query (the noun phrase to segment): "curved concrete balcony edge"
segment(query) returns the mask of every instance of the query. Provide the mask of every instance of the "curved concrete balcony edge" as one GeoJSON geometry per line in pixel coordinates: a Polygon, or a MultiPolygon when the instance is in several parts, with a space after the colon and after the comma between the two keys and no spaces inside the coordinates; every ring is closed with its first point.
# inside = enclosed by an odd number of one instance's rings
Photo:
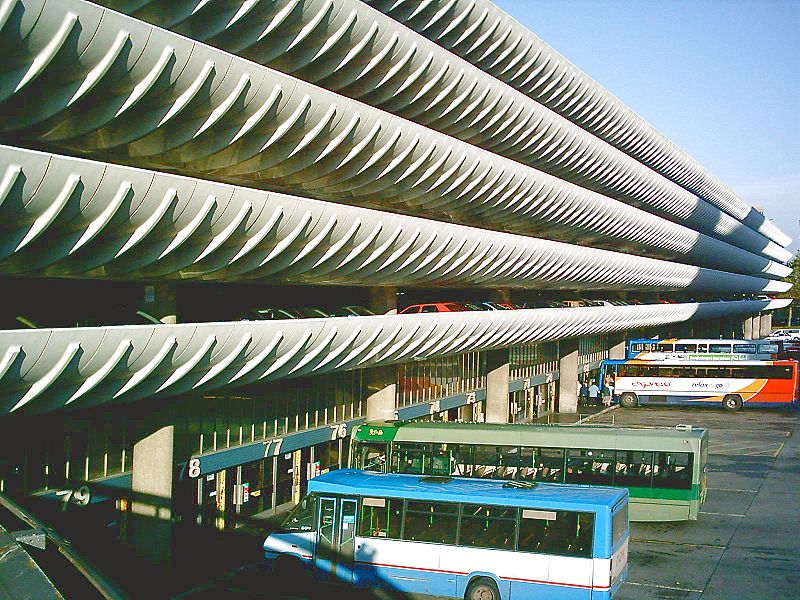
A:
{"type": "Polygon", "coordinates": [[[65,408],[82,408],[102,404],[171,396],[182,393],[201,392],[287,378],[426,359],[438,356],[494,349],[549,340],[629,330],[691,320],[751,313],[785,306],[789,301],[774,300],[579,308],[450,313],[274,321],[247,321],[195,324],[0,331],[0,414],[37,414],[65,408]]]}

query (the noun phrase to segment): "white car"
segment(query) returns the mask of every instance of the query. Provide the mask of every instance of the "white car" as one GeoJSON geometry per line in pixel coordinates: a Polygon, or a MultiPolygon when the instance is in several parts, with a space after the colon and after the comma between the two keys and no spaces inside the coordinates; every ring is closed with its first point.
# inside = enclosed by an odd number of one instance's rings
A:
{"type": "Polygon", "coordinates": [[[783,329],[778,329],[772,332],[767,338],[769,340],[785,340],[787,339],[800,340],[800,328],[785,328],[783,329]]]}

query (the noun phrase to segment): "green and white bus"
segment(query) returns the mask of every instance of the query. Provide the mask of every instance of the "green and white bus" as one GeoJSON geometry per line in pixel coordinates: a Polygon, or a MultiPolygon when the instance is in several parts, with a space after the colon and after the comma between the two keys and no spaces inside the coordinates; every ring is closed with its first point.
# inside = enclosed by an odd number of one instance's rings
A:
{"type": "Polygon", "coordinates": [[[612,486],[626,487],[630,493],[630,521],[666,521],[695,520],[706,497],[708,446],[708,430],[684,425],[673,428],[620,428],[605,426],[567,426],[549,425],[421,422],[367,423],[353,431],[349,463],[351,467],[369,471],[612,486]]]}

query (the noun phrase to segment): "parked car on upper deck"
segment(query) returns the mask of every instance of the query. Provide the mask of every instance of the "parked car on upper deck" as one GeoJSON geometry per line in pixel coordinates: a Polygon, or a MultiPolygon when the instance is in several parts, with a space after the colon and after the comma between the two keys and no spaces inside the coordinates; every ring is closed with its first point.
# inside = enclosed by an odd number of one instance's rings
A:
{"type": "Polygon", "coordinates": [[[436,302],[432,303],[425,303],[413,304],[404,308],[397,313],[399,314],[437,313],[440,312],[461,312],[467,310],[463,305],[453,302],[436,302]]]}
{"type": "Polygon", "coordinates": [[[362,306],[354,305],[347,305],[340,308],[333,312],[332,316],[344,317],[357,316],[374,316],[376,313],[362,306]]]}

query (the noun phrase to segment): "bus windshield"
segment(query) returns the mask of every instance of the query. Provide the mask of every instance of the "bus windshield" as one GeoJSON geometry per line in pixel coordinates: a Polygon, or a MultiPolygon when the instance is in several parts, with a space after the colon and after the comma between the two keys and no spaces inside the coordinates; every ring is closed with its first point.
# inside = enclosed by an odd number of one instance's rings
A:
{"type": "Polygon", "coordinates": [[[314,521],[315,495],[308,495],[288,513],[281,526],[281,531],[292,532],[305,531],[309,531],[313,530],[314,521]]]}

